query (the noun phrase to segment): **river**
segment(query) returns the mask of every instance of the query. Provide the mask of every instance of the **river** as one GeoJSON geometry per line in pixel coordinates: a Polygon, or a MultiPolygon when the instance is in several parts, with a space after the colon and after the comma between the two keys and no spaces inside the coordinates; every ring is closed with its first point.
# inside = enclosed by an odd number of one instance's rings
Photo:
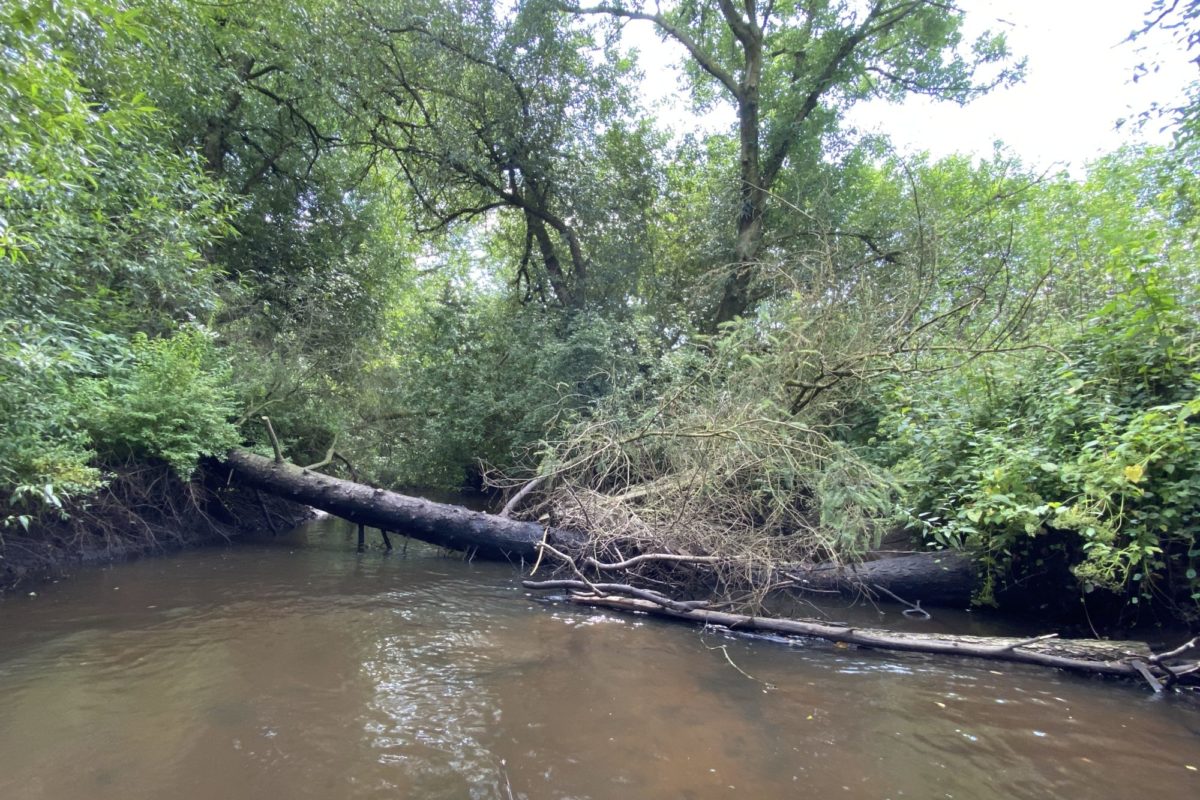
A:
{"type": "MultiPolygon", "coordinates": [[[[1143,687],[1016,665],[861,651],[820,643],[782,643],[567,607],[528,595],[507,566],[460,561],[413,542],[405,553],[354,552],[354,528],[326,517],[275,541],[197,550],[94,570],[0,603],[0,799],[13,800],[308,798],[875,798],[1200,798],[1200,705],[1185,697],[1156,698],[1143,687]]],[[[930,624],[981,628],[968,617],[938,614],[930,624]]]]}

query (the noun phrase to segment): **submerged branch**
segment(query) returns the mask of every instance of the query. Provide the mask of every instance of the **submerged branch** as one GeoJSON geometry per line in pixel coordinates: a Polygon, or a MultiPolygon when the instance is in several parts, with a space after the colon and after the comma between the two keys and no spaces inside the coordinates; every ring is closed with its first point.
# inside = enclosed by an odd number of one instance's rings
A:
{"type": "Polygon", "coordinates": [[[1062,640],[1054,633],[1023,639],[941,634],[905,633],[803,620],[742,615],[708,609],[703,602],[674,600],[658,593],[621,584],[584,584],[573,581],[522,582],[525,588],[539,590],[567,588],[571,591],[566,600],[576,604],[663,616],[704,625],[716,625],[739,631],[753,631],[805,637],[884,650],[982,658],[1106,675],[1145,678],[1152,685],[1198,671],[1200,664],[1184,664],[1172,671],[1160,664],[1162,660],[1187,650],[1188,646],[1155,656],[1144,643],[1091,640],[1062,640]]]}

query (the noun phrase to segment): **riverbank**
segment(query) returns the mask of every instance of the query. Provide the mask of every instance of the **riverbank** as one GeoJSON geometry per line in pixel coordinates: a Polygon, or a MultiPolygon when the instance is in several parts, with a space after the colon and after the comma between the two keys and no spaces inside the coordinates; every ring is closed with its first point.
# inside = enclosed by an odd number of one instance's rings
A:
{"type": "MultiPolygon", "coordinates": [[[[233,539],[244,534],[265,530],[286,531],[313,516],[312,508],[227,483],[227,474],[216,465],[203,466],[190,483],[178,479],[165,464],[132,464],[110,471],[106,485],[96,493],[67,503],[63,509],[47,509],[27,517],[28,528],[18,522],[0,531],[0,596],[17,592],[34,591],[39,584],[68,577],[73,569],[86,565],[103,564],[233,539]]],[[[0,518],[16,519],[18,511],[0,507],[0,518]]]]}

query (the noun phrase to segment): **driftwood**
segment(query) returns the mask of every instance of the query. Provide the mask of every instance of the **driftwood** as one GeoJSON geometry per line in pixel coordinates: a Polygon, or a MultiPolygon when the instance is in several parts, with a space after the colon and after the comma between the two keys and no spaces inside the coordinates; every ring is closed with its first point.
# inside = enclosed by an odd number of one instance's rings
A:
{"type": "Polygon", "coordinates": [[[703,625],[715,625],[734,630],[816,638],[828,641],[886,650],[981,658],[1030,664],[1080,672],[1145,679],[1158,692],[1184,679],[1200,676],[1200,662],[1180,662],[1181,657],[1200,646],[1200,638],[1168,652],[1156,655],[1142,642],[1063,639],[1052,633],[1029,638],[995,637],[897,632],[819,621],[748,616],[705,608],[701,601],[676,601],[653,592],[625,585],[568,580],[524,581],[522,585],[533,590],[568,590],[567,601],[576,604],[660,616],[703,625]]]}
{"type": "MultiPolygon", "coordinates": [[[[703,568],[713,558],[678,554],[644,554],[632,556],[623,564],[614,566],[586,559],[587,536],[578,532],[469,510],[459,506],[437,503],[337,478],[313,470],[241,450],[230,451],[226,461],[240,483],[327,511],[354,523],[394,531],[446,548],[465,551],[472,556],[528,564],[537,559],[543,540],[587,564],[606,570],[624,569],[648,561],[673,561],[703,568]]],[[[824,592],[866,593],[877,591],[927,605],[968,605],[974,581],[970,560],[961,554],[941,553],[909,555],[846,566],[794,566],[780,569],[772,581],[789,581],[794,589],[824,592]]]]}

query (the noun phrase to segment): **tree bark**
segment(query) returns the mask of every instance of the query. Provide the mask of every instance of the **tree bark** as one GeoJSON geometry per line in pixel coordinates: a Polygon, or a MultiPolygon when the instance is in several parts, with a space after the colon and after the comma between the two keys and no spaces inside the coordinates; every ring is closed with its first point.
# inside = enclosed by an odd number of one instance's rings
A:
{"type": "Polygon", "coordinates": [[[519,521],[408,496],[336,478],[286,463],[278,464],[267,458],[240,449],[228,453],[227,462],[241,483],[323,510],[358,524],[394,530],[429,543],[466,552],[472,556],[516,563],[533,561],[537,556],[537,546],[544,538],[555,546],[577,550],[585,540],[582,535],[558,529],[547,530],[536,522],[519,521]]]}
{"type": "Polygon", "coordinates": [[[734,245],[734,262],[732,271],[726,278],[714,320],[714,331],[722,325],[744,314],[750,305],[750,288],[762,241],[764,214],[768,197],[769,183],[761,169],[760,90],[763,62],[763,34],[756,24],[753,10],[749,16],[749,23],[743,21],[729,3],[723,3],[722,8],[742,47],[744,60],[741,80],[735,93],[738,111],[739,149],[740,206],[737,213],[737,230],[734,245]]]}
{"type": "Polygon", "coordinates": [[[915,554],[839,566],[821,565],[805,568],[780,570],[782,575],[795,581],[798,588],[822,591],[836,590],[846,593],[881,589],[907,602],[929,605],[966,607],[970,602],[976,584],[972,559],[964,553],[944,552],[915,554]]]}

